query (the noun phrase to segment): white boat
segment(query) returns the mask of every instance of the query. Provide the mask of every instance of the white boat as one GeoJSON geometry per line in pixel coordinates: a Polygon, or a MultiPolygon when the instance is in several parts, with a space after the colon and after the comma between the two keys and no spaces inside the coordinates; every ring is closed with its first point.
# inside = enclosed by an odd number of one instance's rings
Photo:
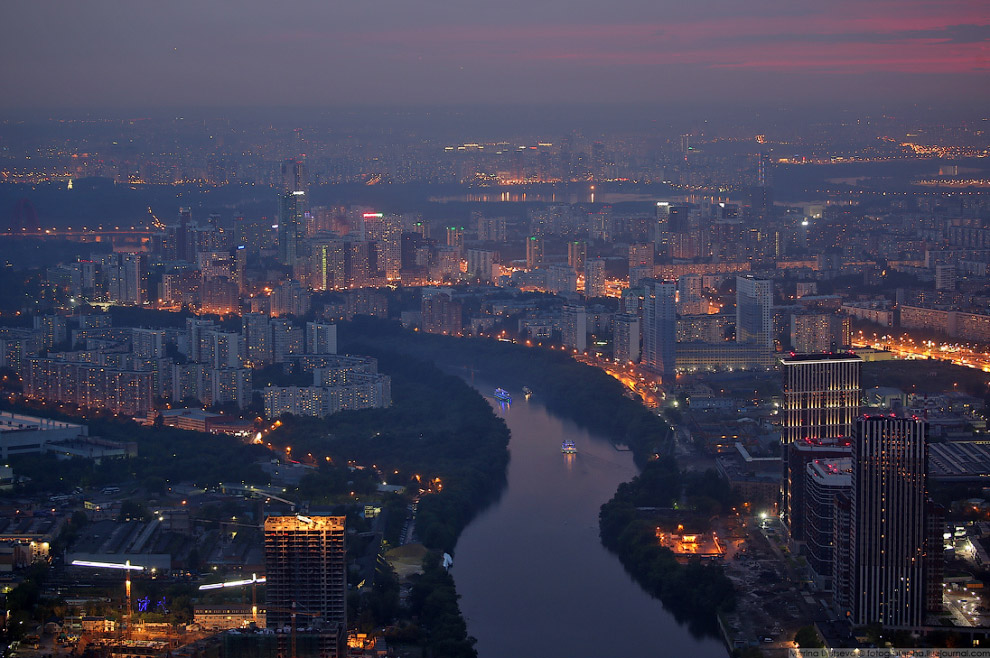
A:
{"type": "Polygon", "coordinates": [[[501,388],[496,388],[494,392],[494,397],[498,400],[508,403],[511,403],[512,399],[510,394],[505,390],[501,388]]]}

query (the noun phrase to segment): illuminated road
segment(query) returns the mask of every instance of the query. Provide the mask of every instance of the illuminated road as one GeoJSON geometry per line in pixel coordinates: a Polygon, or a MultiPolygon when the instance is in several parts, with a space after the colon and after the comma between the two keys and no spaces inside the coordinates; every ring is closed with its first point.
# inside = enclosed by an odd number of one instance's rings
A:
{"type": "Polygon", "coordinates": [[[627,390],[639,397],[648,408],[657,408],[660,404],[661,396],[658,392],[656,385],[658,381],[657,377],[634,365],[624,365],[616,364],[610,361],[598,359],[592,356],[578,354],[574,358],[580,362],[600,369],[621,382],[627,390]]]}
{"type": "Polygon", "coordinates": [[[861,331],[853,336],[853,347],[870,347],[887,351],[902,359],[931,359],[949,362],[958,365],[990,372],[990,354],[973,344],[953,342],[917,341],[904,332],[900,336],[874,334],[869,337],[861,331]]]}

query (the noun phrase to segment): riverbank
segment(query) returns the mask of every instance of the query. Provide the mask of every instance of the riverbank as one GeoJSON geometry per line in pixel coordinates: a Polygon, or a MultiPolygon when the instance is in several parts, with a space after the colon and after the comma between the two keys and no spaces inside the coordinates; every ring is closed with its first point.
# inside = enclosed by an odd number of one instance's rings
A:
{"type": "Polygon", "coordinates": [[[717,610],[732,608],[733,588],[717,564],[679,563],[667,549],[659,546],[655,534],[655,525],[649,525],[635,512],[638,507],[669,508],[682,501],[691,509],[715,510],[729,501],[730,494],[716,474],[682,474],[672,457],[665,457],[672,431],[668,424],[638,402],[625,397],[621,383],[601,371],[573,360],[566,354],[485,339],[449,337],[408,333],[393,323],[362,319],[354,324],[364,351],[369,344],[384,348],[399,348],[423,358],[467,369],[483,371],[487,379],[529,387],[548,410],[616,443],[628,445],[642,474],[621,485],[599,513],[599,532],[603,545],[618,556],[625,569],[647,593],[661,600],[680,622],[688,623],[694,632],[717,636],[717,610]]]}

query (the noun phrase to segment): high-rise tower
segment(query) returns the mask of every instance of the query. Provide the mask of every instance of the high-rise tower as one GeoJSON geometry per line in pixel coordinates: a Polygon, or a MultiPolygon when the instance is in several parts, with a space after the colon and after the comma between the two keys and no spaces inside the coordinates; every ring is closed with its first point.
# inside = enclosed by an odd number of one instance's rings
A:
{"type": "Polygon", "coordinates": [[[781,440],[785,449],[785,468],[782,485],[782,511],[784,520],[789,525],[791,541],[804,541],[805,520],[803,516],[808,464],[814,460],[848,457],[854,421],[860,410],[862,360],[854,354],[816,354],[812,355],[795,355],[782,359],[784,402],[781,412],[781,440]]]}
{"type": "Polygon", "coordinates": [[[909,628],[924,625],[927,608],[927,592],[932,552],[941,552],[941,533],[932,533],[927,519],[930,512],[926,494],[927,456],[926,423],[918,419],[882,415],[857,419],[853,442],[852,489],[850,499],[851,525],[849,539],[850,562],[836,563],[837,570],[850,569],[849,577],[835,582],[849,582],[849,591],[836,592],[837,602],[849,612],[853,623],[859,625],[876,622],[886,627],[909,628]]]}
{"type": "Polygon", "coordinates": [[[759,279],[752,276],[736,276],[737,291],[736,308],[736,342],[758,344],[765,347],[769,353],[773,348],[772,313],[773,293],[773,281],[768,279],[759,279]]]}
{"type": "Polygon", "coordinates": [[[643,303],[643,345],[642,362],[647,369],[661,375],[664,385],[673,384],[675,373],[676,335],[676,281],[662,281],[653,279],[645,281],[645,295],[643,303]]]}

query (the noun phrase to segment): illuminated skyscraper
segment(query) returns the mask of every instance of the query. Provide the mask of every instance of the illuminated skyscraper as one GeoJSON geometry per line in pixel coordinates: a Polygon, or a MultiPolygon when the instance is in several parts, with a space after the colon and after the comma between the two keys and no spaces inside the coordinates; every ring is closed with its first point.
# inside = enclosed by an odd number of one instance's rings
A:
{"type": "Polygon", "coordinates": [[[782,359],[784,403],[781,412],[781,440],[785,448],[785,465],[782,512],[785,521],[789,526],[792,541],[803,541],[805,524],[803,516],[807,464],[813,460],[847,457],[855,419],[860,410],[862,361],[858,356],[850,354],[817,354],[813,355],[795,355],[782,359]]]}

